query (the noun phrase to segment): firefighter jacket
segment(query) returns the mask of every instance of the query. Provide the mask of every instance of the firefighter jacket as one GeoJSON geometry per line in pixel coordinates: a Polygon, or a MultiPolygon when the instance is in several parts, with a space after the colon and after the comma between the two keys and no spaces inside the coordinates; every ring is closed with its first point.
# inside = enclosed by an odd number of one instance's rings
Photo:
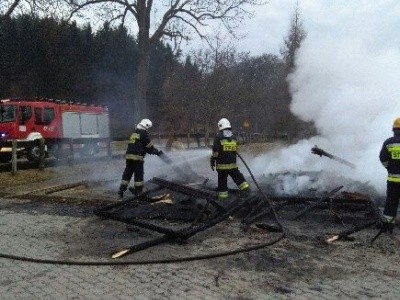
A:
{"type": "Polygon", "coordinates": [[[149,136],[147,131],[142,129],[136,129],[134,133],[130,136],[126,153],[126,159],[133,160],[138,160],[143,161],[144,157],[147,153],[152,154],[156,154],[158,151],[154,146],[149,136]]]}
{"type": "Polygon", "coordinates": [[[379,157],[382,164],[387,169],[388,173],[387,181],[392,182],[400,183],[400,131],[395,130],[393,137],[387,139],[383,144],[379,157]]]}
{"type": "Polygon", "coordinates": [[[216,160],[216,170],[228,170],[232,169],[237,168],[237,160],[236,160],[238,145],[236,134],[229,129],[225,129],[218,132],[218,133],[214,140],[213,148],[213,152],[210,160],[216,160]]]}

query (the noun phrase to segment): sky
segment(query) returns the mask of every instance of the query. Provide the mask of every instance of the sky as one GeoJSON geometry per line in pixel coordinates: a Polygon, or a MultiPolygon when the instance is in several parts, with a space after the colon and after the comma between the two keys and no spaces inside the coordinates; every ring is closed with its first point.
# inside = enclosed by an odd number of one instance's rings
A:
{"type": "Polygon", "coordinates": [[[251,20],[246,20],[239,32],[240,35],[246,35],[246,37],[235,42],[235,45],[239,51],[248,52],[252,55],[260,55],[265,53],[269,53],[279,55],[279,51],[283,44],[283,40],[287,36],[290,26],[290,22],[296,7],[296,1],[292,0],[270,0],[266,5],[254,8],[254,16],[251,20]]]}
{"type": "MultiPolygon", "coordinates": [[[[384,194],[386,183],[386,171],[381,165],[378,157],[383,141],[392,135],[391,127],[395,118],[400,117],[400,36],[398,32],[400,25],[400,0],[386,0],[366,1],[360,0],[348,1],[304,0],[299,2],[300,10],[307,36],[297,53],[295,71],[288,77],[293,98],[291,111],[302,120],[315,122],[319,135],[273,153],[256,158],[250,163],[257,174],[292,171],[322,171],[367,183],[376,188],[379,193],[384,194]],[[310,154],[310,150],[314,145],[354,163],[357,168],[351,169],[334,161],[310,154]]],[[[287,33],[296,1],[284,0],[271,0],[269,4],[257,11],[254,20],[249,24],[249,28],[259,28],[258,33],[254,32],[242,41],[243,47],[255,55],[264,52],[279,51],[282,39],[287,33]]],[[[301,177],[302,183],[292,183],[304,186],[312,183],[301,177]]],[[[330,179],[321,177],[321,184],[326,184],[330,179]]]]}
{"type": "MultiPolygon", "coordinates": [[[[237,35],[242,38],[235,40],[227,35],[224,37],[240,52],[248,52],[252,55],[260,55],[265,53],[269,53],[279,55],[279,50],[283,43],[283,39],[287,35],[290,25],[291,18],[295,10],[296,4],[296,0],[269,0],[268,3],[261,6],[254,7],[249,9],[255,14],[251,19],[246,19],[236,31],[237,35]]],[[[187,44],[183,44],[183,51],[188,52],[195,51],[199,48],[204,48],[208,46],[204,43],[195,37],[187,44]]],[[[212,29],[207,31],[213,31],[212,29]]]]}
{"type": "MultiPolygon", "coordinates": [[[[300,13],[304,23],[307,21],[308,25],[312,24],[318,20],[318,8],[314,8],[316,1],[322,4],[334,1],[308,0],[267,0],[268,2],[261,6],[257,6],[249,9],[255,14],[252,18],[244,21],[242,25],[236,32],[241,38],[238,40],[229,39],[238,51],[243,52],[248,52],[252,55],[260,55],[266,53],[274,54],[278,55],[284,39],[287,35],[290,27],[290,23],[296,8],[296,3],[299,2],[300,13]]],[[[187,45],[184,49],[194,49],[207,46],[194,38],[192,42],[193,47],[187,45]]],[[[337,1],[344,3],[345,1],[337,1]]]]}

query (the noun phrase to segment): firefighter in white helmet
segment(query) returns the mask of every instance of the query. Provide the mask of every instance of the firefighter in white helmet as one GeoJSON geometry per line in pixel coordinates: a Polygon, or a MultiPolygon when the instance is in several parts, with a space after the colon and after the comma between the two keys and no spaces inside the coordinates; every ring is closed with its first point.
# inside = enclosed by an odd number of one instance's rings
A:
{"type": "Polygon", "coordinates": [[[218,174],[218,198],[225,201],[228,197],[228,186],[227,181],[229,175],[238,187],[241,192],[248,195],[250,188],[243,175],[239,170],[237,163],[237,154],[238,144],[236,134],[232,131],[230,121],[223,117],[218,123],[218,127],[219,131],[214,140],[212,155],[210,159],[211,168],[212,170],[216,169],[218,174]]]}
{"type": "Polygon", "coordinates": [[[382,224],[378,224],[383,230],[392,231],[394,227],[400,198],[400,118],[395,119],[392,127],[393,131],[393,136],[385,140],[382,146],[379,157],[381,162],[388,172],[387,181],[387,195],[384,211],[384,219],[382,224]]]}
{"type": "Polygon", "coordinates": [[[144,158],[146,153],[160,156],[164,152],[155,148],[149,136],[148,131],[152,126],[152,122],[148,119],[142,119],[137,125],[134,133],[130,136],[126,153],[126,166],[123,173],[118,193],[119,197],[123,197],[124,192],[128,189],[129,183],[134,173],[134,187],[130,187],[129,190],[136,195],[141,193],[143,191],[144,183],[144,158]]]}

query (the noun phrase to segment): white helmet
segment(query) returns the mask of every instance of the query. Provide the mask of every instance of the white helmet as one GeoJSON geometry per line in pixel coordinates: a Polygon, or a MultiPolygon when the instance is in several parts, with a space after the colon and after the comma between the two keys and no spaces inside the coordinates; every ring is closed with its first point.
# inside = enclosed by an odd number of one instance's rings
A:
{"type": "Polygon", "coordinates": [[[219,120],[218,125],[219,130],[223,130],[229,128],[231,128],[231,125],[228,119],[224,118],[223,118],[219,120]]]}
{"type": "Polygon", "coordinates": [[[142,119],[138,125],[137,126],[138,129],[148,130],[149,129],[152,127],[152,122],[148,119],[142,119]]]}

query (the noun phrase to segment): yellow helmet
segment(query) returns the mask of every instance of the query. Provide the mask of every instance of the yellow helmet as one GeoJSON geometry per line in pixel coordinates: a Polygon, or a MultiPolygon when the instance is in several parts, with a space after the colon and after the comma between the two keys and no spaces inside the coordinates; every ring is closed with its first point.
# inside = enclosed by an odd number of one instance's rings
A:
{"type": "Polygon", "coordinates": [[[393,125],[393,129],[400,129],[400,118],[396,118],[394,121],[393,125]]]}

